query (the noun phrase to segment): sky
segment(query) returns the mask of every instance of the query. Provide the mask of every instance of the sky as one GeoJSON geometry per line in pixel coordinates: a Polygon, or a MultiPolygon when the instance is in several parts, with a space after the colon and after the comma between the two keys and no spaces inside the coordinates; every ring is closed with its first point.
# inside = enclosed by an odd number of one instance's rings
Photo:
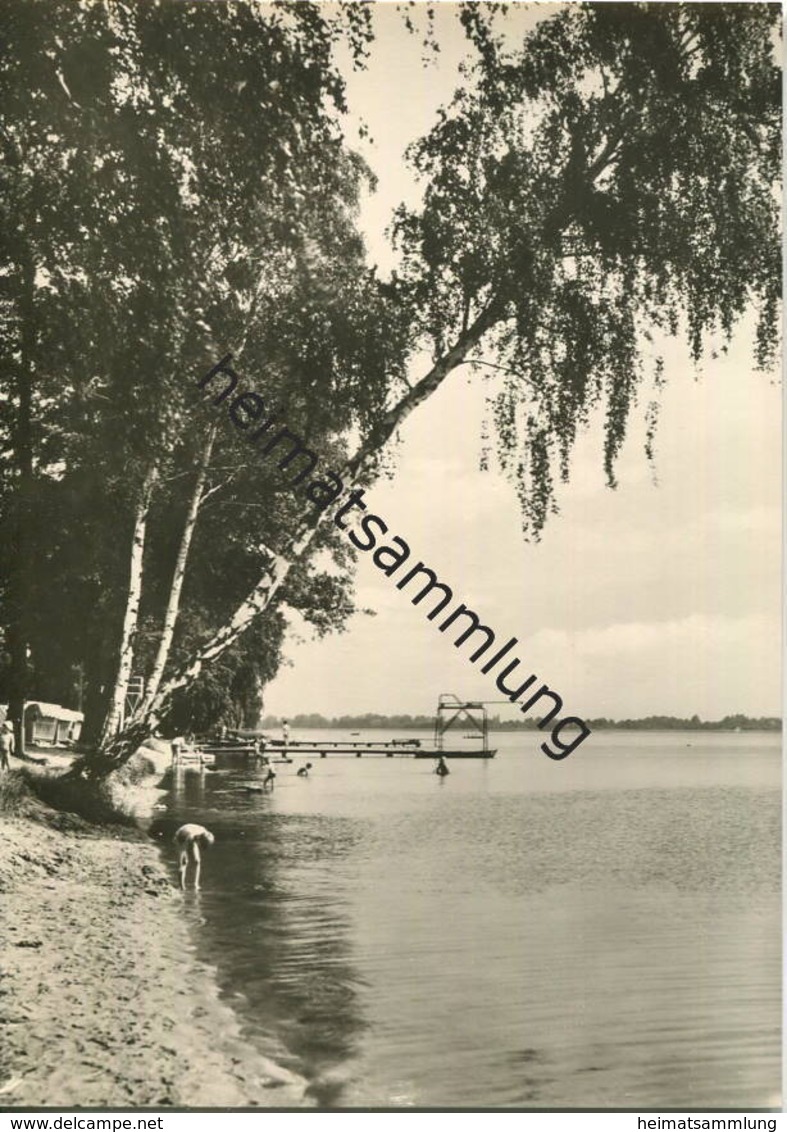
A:
{"type": "MultiPolygon", "coordinates": [[[[595,421],[576,447],[570,484],[558,491],[559,514],[550,519],[539,544],[524,542],[515,492],[495,469],[479,471],[484,388],[468,369],[459,369],[405,424],[397,444],[394,476],[368,490],[365,503],[490,626],[503,641],[515,635],[523,665],[562,696],[565,714],[622,718],[661,714],[712,719],[739,712],[754,716],[780,714],[781,390],[775,375],[755,372],[752,361],[753,324],[742,324],[727,356],[696,369],[679,342],[668,342],[654,468],[643,455],[644,427],[637,413],[617,468],[618,488],[612,492],[604,482],[600,421],[595,421]]],[[[439,694],[449,691],[467,699],[500,699],[493,673],[485,676],[370,559],[361,555],[357,573],[357,605],[376,614],[354,616],[343,633],[317,642],[294,617],[284,667],[265,691],[264,712],[287,717],[302,712],[432,714],[439,694]]],[[[361,221],[371,258],[385,272],[394,263],[384,232],[399,201],[416,202],[418,191],[402,158],[407,144],[425,132],[458,83],[457,65],[466,52],[450,3],[438,8],[436,30],[442,53],[425,68],[419,43],[407,34],[391,3],[376,8],[376,39],[367,71],[347,75],[352,128],[364,119],[373,140],[357,146],[379,178],[377,193],[363,203],[361,221]]],[[[555,6],[522,4],[507,20],[514,38],[555,6]]],[[[416,358],[411,379],[421,377],[427,363],[416,358]]],[[[507,718],[518,714],[513,707],[496,707],[507,718]]]]}

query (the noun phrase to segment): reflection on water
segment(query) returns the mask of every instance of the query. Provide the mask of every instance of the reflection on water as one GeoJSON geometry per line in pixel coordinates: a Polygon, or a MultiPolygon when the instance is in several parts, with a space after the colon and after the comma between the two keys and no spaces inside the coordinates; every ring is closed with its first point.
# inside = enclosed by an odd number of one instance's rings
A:
{"type": "Polygon", "coordinates": [[[751,1107],[776,1104],[779,1084],[779,753],[777,736],[612,734],[596,737],[593,750],[559,764],[538,755],[528,736],[499,736],[495,762],[457,762],[444,783],[431,775],[431,763],[404,759],[319,759],[309,780],[295,777],[296,766],[281,766],[273,794],[246,793],[256,776],[243,765],[179,773],[162,831],[168,836],[185,819],[202,822],[216,834],[217,843],[205,856],[201,898],[187,897],[186,913],[194,918],[200,956],[216,966],[221,985],[259,1051],[307,1078],[313,1103],[326,1106],[751,1107]]]}

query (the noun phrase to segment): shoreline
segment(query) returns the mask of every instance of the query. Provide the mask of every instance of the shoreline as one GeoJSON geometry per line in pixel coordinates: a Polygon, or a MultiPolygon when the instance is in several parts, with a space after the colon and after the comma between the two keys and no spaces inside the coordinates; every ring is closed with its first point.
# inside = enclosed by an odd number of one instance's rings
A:
{"type": "Polygon", "coordinates": [[[0,930],[3,958],[0,984],[0,1108],[171,1108],[311,1107],[304,1096],[305,1081],[260,1056],[243,1037],[239,1018],[221,998],[214,970],[197,959],[183,911],[184,904],[156,844],[131,831],[94,828],[49,810],[44,821],[4,814],[0,853],[0,894],[5,912],[0,930]]]}

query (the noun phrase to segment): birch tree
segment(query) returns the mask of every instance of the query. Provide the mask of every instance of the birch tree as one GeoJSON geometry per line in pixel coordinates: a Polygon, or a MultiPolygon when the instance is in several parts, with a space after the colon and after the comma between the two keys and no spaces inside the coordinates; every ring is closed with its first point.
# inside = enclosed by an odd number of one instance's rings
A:
{"type": "MultiPolygon", "coordinates": [[[[343,107],[343,83],[330,61],[330,45],[341,25],[356,54],[362,52],[368,20],[361,5],[346,4],[327,20],[311,3],[295,8],[183,3],[144,5],[118,0],[81,4],[59,0],[3,1],[0,8],[9,43],[2,62],[5,187],[9,235],[2,267],[7,301],[0,312],[12,344],[12,364],[3,379],[9,410],[0,427],[10,446],[4,495],[14,553],[5,557],[6,635],[12,657],[7,679],[18,723],[29,688],[29,643],[48,580],[34,567],[47,550],[26,537],[34,489],[62,495],[74,479],[102,478],[117,513],[106,519],[102,601],[106,636],[118,638],[113,679],[99,666],[96,676],[110,702],[102,727],[96,717],[102,702],[91,693],[90,726],[108,739],[114,732],[132,666],[144,580],[147,525],[162,500],[161,487],[173,471],[191,413],[187,383],[208,339],[244,343],[253,324],[268,339],[315,341],[314,310],[282,327],[275,304],[293,314],[293,281],[307,264],[311,240],[322,262],[346,248],[349,275],[358,264],[361,242],[349,240],[350,216],[365,172],[344,148],[334,115],[343,107]],[[128,546],[125,585],[114,570],[115,542],[128,546]],[[218,45],[221,66],[203,65],[218,45]]],[[[194,524],[187,510],[184,539],[162,625],[160,657],[153,665],[154,688],[172,642],[194,524]]],[[[294,392],[308,375],[289,366],[294,392]]],[[[367,390],[357,377],[353,392],[361,402],[367,390]]]]}
{"type": "MultiPolygon", "coordinates": [[[[473,84],[465,85],[409,157],[425,182],[424,206],[417,210],[399,209],[394,232],[405,262],[393,291],[435,359],[428,372],[381,410],[340,472],[342,479],[371,475],[385,446],[406,418],[465,363],[494,364],[507,377],[492,409],[499,461],[518,489],[525,533],[537,537],[555,503],[555,480],[568,477],[573,441],[594,408],[603,407],[606,419],[604,462],[610,484],[636,394],[648,376],[646,342],[661,333],[686,335],[696,360],[716,337],[728,342],[740,317],[753,307],[758,314],[755,360],[764,368],[774,356],[779,288],[779,252],[775,188],[779,172],[780,86],[773,50],[778,11],[767,5],[632,5],[575,5],[541,24],[519,52],[507,50],[480,5],[462,5],[461,17],[479,53],[473,84]]],[[[127,757],[171,695],[221,656],[275,600],[295,562],[308,551],[321,522],[312,508],[287,543],[271,549],[262,577],[224,625],[167,681],[123,735],[102,753],[104,768],[127,757]]],[[[657,358],[651,375],[657,387],[662,376],[657,358]]]]}
{"type": "Polygon", "coordinates": [[[148,678],[144,696],[141,705],[141,710],[146,710],[148,705],[157,695],[169,656],[179,612],[182,591],[190,549],[200,508],[211,489],[205,488],[215,437],[215,425],[208,430],[197,461],[194,483],[189,501],[172,577],[159,643],[152,669],[148,678]]]}
{"type": "Polygon", "coordinates": [[[157,472],[155,465],[150,468],[145,479],[135,513],[129,569],[129,581],[119,654],[117,674],[101,738],[102,743],[108,742],[116,733],[121,725],[132,671],[135,640],[137,630],[143,582],[143,567],[148,515],[157,472]]]}

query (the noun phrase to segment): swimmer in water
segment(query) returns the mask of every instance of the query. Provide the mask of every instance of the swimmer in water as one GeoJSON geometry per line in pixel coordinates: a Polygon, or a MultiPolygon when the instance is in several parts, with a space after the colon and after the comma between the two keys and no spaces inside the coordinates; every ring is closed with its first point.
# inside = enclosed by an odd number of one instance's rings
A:
{"type": "Polygon", "coordinates": [[[205,847],[213,845],[215,840],[214,835],[200,825],[189,823],[179,828],[173,839],[179,850],[179,867],[181,888],[185,891],[188,866],[190,862],[195,865],[194,888],[197,892],[200,887],[201,856],[200,851],[200,845],[205,847]]]}
{"type": "Polygon", "coordinates": [[[308,777],[310,769],[312,768],[312,764],[308,761],[304,766],[300,767],[296,772],[298,776],[303,777],[308,777]]]}
{"type": "Polygon", "coordinates": [[[435,768],[434,773],[442,777],[449,775],[450,771],[443,757],[441,755],[435,768]]]}

